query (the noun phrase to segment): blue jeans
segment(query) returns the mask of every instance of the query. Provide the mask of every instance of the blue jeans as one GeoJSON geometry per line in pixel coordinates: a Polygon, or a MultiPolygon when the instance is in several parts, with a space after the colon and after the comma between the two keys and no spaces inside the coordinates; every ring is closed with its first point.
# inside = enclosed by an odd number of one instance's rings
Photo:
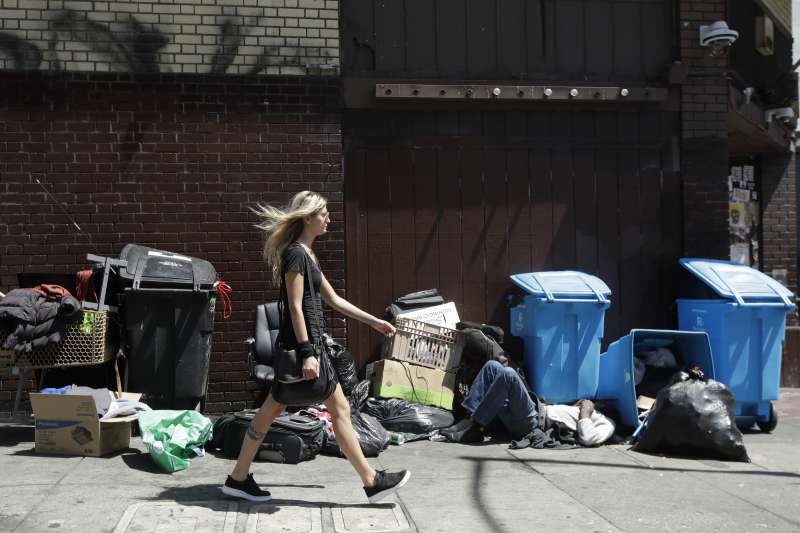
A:
{"type": "Polygon", "coordinates": [[[506,367],[495,361],[489,361],[481,369],[473,382],[468,394],[462,405],[471,415],[474,421],[483,426],[488,426],[497,416],[515,441],[532,432],[538,425],[538,417],[535,405],[529,395],[522,379],[514,369],[506,367]]]}

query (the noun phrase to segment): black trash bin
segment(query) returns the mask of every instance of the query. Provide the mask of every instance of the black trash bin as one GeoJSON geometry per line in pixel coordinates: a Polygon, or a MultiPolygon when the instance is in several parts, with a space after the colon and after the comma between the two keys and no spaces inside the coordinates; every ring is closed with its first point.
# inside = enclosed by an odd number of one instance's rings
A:
{"type": "Polygon", "coordinates": [[[121,252],[120,259],[127,260],[127,267],[120,270],[119,277],[123,289],[121,297],[121,311],[124,327],[126,354],[128,358],[128,390],[142,393],[144,402],[156,409],[184,409],[201,408],[206,394],[214,321],[216,271],[209,261],[129,243],[121,252]]]}

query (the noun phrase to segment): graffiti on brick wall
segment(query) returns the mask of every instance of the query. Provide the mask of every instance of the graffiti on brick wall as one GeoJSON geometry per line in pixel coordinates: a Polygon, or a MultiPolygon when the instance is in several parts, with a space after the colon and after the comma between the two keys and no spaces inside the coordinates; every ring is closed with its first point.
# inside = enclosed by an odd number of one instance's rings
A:
{"type": "Polygon", "coordinates": [[[170,25],[170,31],[162,31],[157,24],[142,23],[136,14],[115,18],[112,23],[93,20],[92,15],[82,11],[67,9],[49,14],[44,31],[37,31],[38,39],[26,38],[23,30],[0,30],[0,65],[17,70],[105,70],[135,73],[151,73],[181,71],[206,72],[214,74],[235,73],[243,74],[276,73],[276,67],[294,67],[305,72],[312,68],[331,70],[338,68],[338,48],[325,47],[326,39],[306,39],[319,46],[288,46],[288,40],[301,41],[305,39],[297,38],[271,37],[278,44],[254,46],[259,40],[251,35],[256,27],[263,30],[267,23],[263,17],[224,16],[214,17],[215,25],[202,27],[214,29],[214,35],[203,35],[200,44],[175,44],[176,40],[186,35],[185,26],[170,25]],[[184,63],[191,64],[191,70],[186,69],[184,63]],[[170,45],[179,51],[168,51],[170,45]]]}
{"type": "Polygon", "coordinates": [[[34,44],[26,41],[15,35],[8,33],[0,32],[0,50],[3,50],[13,58],[15,68],[19,70],[31,70],[38,69],[42,59],[42,51],[34,44]]]}
{"type": "Polygon", "coordinates": [[[156,30],[145,28],[133,15],[125,25],[126,31],[116,33],[110,31],[106,25],[92,21],[80,13],[73,11],[65,11],[52,22],[53,29],[49,42],[49,50],[56,59],[56,69],[62,69],[57,58],[56,47],[59,42],[69,41],[82,43],[96,54],[105,58],[109,63],[126,64],[132,73],[151,73],[160,71],[156,54],[169,40],[156,30]]]}

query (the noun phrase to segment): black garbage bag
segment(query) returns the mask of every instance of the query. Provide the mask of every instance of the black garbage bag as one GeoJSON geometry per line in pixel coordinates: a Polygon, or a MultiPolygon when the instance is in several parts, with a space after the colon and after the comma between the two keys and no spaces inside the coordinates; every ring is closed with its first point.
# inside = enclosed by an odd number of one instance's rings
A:
{"type": "Polygon", "coordinates": [[[704,377],[698,367],[686,372],[676,373],[669,385],[659,391],[653,411],[649,414],[647,426],[633,450],[648,453],[658,453],[746,462],[750,461],[744,445],[742,435],[736,425],[734,411],[735,397],[722,383],[704,377]]]}
{"type": "Polygon", "coordinates": [[[362,412],[374,416],[387,430],[401,433],[405,435],[426,435],[436,430],[451,426],[454,422],[454,418],[451,412],[436,407],[418,404],[399,399],[392,398],[386,399],[368,398],[362,408],[362,412]]]}
{"type": "MultiPolygon", "coordinates": [[[[389,444],[389,435],[386,430],[376,418],[368,414],[358,411],[353,411],[351,415],[352,425],[357,436],[362,451],[366,457],[377,457],[389,444]]],[[[325,455],[344,457],[336,440],[335,434],[330,433],[327,437],[322,452],[325,455]]]]}
{"type": "Polygon", "coordinates": [[[358,382],[355,364],[351,353],[348,349],[337,343],[331,341],[328,351],[331,361],[343,390],[345,396],[349,397],[353,389],[358,382]]]}
{"type": "Polygon", "coordinates": [[[359,411],[369,395],[370,387],[370,380],[362,380],[354,386],[349,397],[349,402],[351,407],[351,411],[359,411]]]}

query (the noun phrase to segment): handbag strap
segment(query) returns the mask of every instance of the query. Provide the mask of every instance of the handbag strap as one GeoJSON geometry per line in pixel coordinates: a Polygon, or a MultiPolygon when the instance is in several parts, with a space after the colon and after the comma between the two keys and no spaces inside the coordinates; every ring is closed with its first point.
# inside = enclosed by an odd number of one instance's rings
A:
{"type": "MultiPolygon", "coordinates": [[[[314,309],[314,316],[316,321],[316,325],[320,338],[318,339],[311,339],[320,344],[319,348],[322,349],[324,347],[322,338],[321,338],[324,328],[321,322],[322,318],[322,308],[313,286],[311,267],[311,259],[306,251],[304,249],[305,263],[305,275],[310,293],[311,297],[312,305],[314,309]]],[[[307,326],[309,321],[307,316],[306,318],[307,326]]],[[[311,332],[309,330],[309,336],[311,336],[311,332]]]]}

